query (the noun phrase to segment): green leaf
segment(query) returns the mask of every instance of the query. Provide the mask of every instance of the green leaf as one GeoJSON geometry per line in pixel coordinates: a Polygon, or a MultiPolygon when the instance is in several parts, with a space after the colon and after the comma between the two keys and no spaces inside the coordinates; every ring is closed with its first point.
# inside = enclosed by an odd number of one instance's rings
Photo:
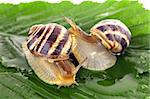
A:
{"type": "Polygon", "coordinates": [[[28,66],[23,53],[22,51],[21,44],[25,39],[25,37],[19,36],[10,35],[6,35],[3,33],[4,34],[0,34],[1,35],[0,38],[0,47],[1,63],[6,66],[9,67],[15,67],[20,69],[23,70],[25,69],[28,70],[31,68],[28,66]]]}
{"type": "Polygon", "coordinates": [[[0,98],[5,99],[3,98],[11,99],[13,95],[13,99],[18,99],[31,98],[35,99],[37,98],[41,99],[40,98],[42,99],[42,97],[35,92],[37,91],[32,90],[32,86],[31,88],[29,87],[27,82],[26,79],[19,74],[5,73],[1,73],[0,76],[0,88],[1,92],[0,94],[0,98]]]}
{"type": "Polygon", "coordinates": [[[75,99],[79,98],[84,99],[90,98],[91,99],[95,98],[108,99],[144,99],[142,98],[148,99],[150,96],[149,76],[150,70],[150,44],[149,40],[150,36],[150,29],[149,27],[150,23],[149,19],[150,15],[150,11],[143,8],[141,4],[136,1],[129,1],[127,0],[118,2],[113,0],[109,0],[104,3],[83,2],[79,5],[75,5],[69,2],[64,2],[53,4],[42,2],[23,3],[18,5],[6,4],[0,4],[0,68],[0,98],[4,99],[7,98],[22,99],[26,98],[39,99],[52,98],[56,99],[61,98],[68,99],[72,98],[75,99]],[[69,28],[69,24],[66,23],[62,17],[66,16],[72,19],[81,27],[88,33],[91,27],[95,24],[101,20],[105,19],[112,18],[118,19],[122,21],[128,26],[132,33],[132,39],[130,45],[123,55],[119,56],[116,64],[111,68],[107,70],[103,71],[91,71],[81,68],[78,73],[76,79],[80,86],[61,87],[63,88],[58,89],[56,85],[47,84],[40,80],[32,70],[28,64],[22,50],[21,46],[22,42],[26,39],[28,31],[31,26],[35,24],[44,24],[52,22],[56,22],[69,28]]]}

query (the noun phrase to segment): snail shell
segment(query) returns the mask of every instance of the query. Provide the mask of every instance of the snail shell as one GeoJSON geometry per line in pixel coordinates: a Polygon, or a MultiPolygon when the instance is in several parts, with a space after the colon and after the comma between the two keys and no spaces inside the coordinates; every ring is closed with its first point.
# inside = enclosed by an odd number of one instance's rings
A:
{"type": "Polygon", "coordinates": [[[68,53],[70,50],[72,39],[71,41],[71,36],[69,35],[67,29],[62,26],[55,23],[49,23],[51,24],[41,25],[43,24],[39,25],[32,26],[29,32],[27,40],[22,45],[23,50],[26,56],[28,62],[38,77],[45,82],[51,84],[56,84],[60,86],[69,86],[75,83],[76,83],[75,78],[77,72],[80,67],[81,66],[75,67],[73,63],[72,64],[68,58],[63,58],[66,57],[68,53]]]}
{"type": "Polygon", "coordinates": [[[101,21],[95,25],[91,28],[91,34],[92,36],[96,36],[102,43],[107,49],[111,50],[111,52],[117,55],[120,55],[129,45],[131,38],[131,33],[127,27],[120,21],[115,19],[109,19],[101,21]]]}
{"type": "Polygon", "coordinates": [[[73,43],[72,48],[72,52],[78,61],[83,67],[84,68],[91,70],[105,70],[113,66],[116,62],[116,56],[112,55],[110,51],[109,51],[99,42],[91,36],[86,33],[71,20],[67,18],[65,18],[67,22],[71,25],[71,29],[70,27],[69,31],[72,35],[73,43]],[[87,58],[84,62],[82,61],[86,58],[87,58]]]}
{"type": "Polygon", "coordinates": [[[66,28],[62,26],[55,23],[49,23],[51,24],[43,25],[38,25],[32,26],[29,32],[28,38],[27,41],[27,45],[29,50],[35,55],[37,55],[47,57],[53,59],[54,59],[60,56],[64,56],[69,52],[71,45],[72,42],[71,37],[68,32],[66,28]]]}

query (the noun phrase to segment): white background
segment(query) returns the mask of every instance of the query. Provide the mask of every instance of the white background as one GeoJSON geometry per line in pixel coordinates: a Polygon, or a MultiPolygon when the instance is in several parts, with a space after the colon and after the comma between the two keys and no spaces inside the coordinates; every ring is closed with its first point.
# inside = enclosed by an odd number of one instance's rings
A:
{"type": "MultiPolygon", "coordinates": [[[[107,0],[0,0],[0,3],[7,3],[18,4],[22,2],[25,3],[26,2],[39,1],[44,1],[52,3],[57,3],[63,1],[70,1],[74,3],[75,4],[79,4],[84,1],[88,1],[99,2],[104,2],[107,0]]],[[[139,3],[142,3],[144,8],[150,10],[150,0],[139,0],[139,3]]],[[[118,1],[122,1],[120,0],[115,0],[118,1]]],[[[135,0],[130,0],[133,1],[135,0]]]]}

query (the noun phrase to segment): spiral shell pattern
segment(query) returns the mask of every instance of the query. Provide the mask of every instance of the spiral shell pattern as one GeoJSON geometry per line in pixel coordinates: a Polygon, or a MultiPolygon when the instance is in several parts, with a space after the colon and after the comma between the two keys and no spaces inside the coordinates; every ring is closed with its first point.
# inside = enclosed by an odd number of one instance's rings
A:
{"type": "Polygon", "coordinates": [[[53,56],[53,58],[57,58],[58,56],[67,54],[70,50],[72,39],[71,41],[71,37],[68,32],[66,28],[62,26],[55,23],[49,23],[51,24],[42,25],[44,24],[36,25],[35,25],[31,27],[28,35],[27,44],[28,49],[35,55],[44,56],[52,58],[51,56],[53,56]]]}
{"type": "Polygon", "coordinates": [[[100,22],[91,28],[91,32],[93,36],[94,35],[97,36],[105,47],[110,50],[115,54],[119,54],[123,52],[129,45],[131,38],[131,32],[129,30],[121,21],[113,19],[108,19],[106,20],[100,21],[100,22]]]}

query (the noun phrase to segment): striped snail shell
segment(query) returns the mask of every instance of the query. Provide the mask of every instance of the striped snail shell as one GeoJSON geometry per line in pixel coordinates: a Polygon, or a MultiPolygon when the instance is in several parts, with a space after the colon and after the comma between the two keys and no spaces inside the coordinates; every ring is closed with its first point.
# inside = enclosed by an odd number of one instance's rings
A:
{"type": "Polygon", "coordinates": [[[43,25],[38,25],[32,26],[29,32],[28,38],[27,40],[27,44],[28,48],[33,54],[43,56],[50,58],[54,58],[54,59],[60,56],[62,56],[66,55],[69,51],[71,46],[71,41],[72,43],[71,37],[68,32],[66,28],[62,26],[55,23],[49,23],[51,24],[43,25]]]}
{"type": "Polygon", "coordinates": [[[24,52],[28,62],[31,67],[38,77],[45,82],[51,84],[55,84],[59,86],[69,86],[75,83],[76,83],[75,78],[76,74],[80,67],[80,66],[75,67],[73,63],[69,60],[67,56],[69,51],[70,51],[72,42],[71,36],[69,34],[66,28],[62,26],[55,23],[49,23],[51,24],[42,25],[44,24],[35,25],[31,27],[28,36],[27,41],[26,41],[22,44],[23,52],[24,52]]]}
{"type": "Polygon", "coordinates": [[[121,21],[114,19],[107,19],[102,21],[101,21],[92,27],[90,31],[91,31],[91,35],[96,36],[102,43],[107,49],[112,50],[110,51],[116,55],[120,55],[129,45],[131,38],[131,33],[125,24],[124,25],[121,21]]]}

